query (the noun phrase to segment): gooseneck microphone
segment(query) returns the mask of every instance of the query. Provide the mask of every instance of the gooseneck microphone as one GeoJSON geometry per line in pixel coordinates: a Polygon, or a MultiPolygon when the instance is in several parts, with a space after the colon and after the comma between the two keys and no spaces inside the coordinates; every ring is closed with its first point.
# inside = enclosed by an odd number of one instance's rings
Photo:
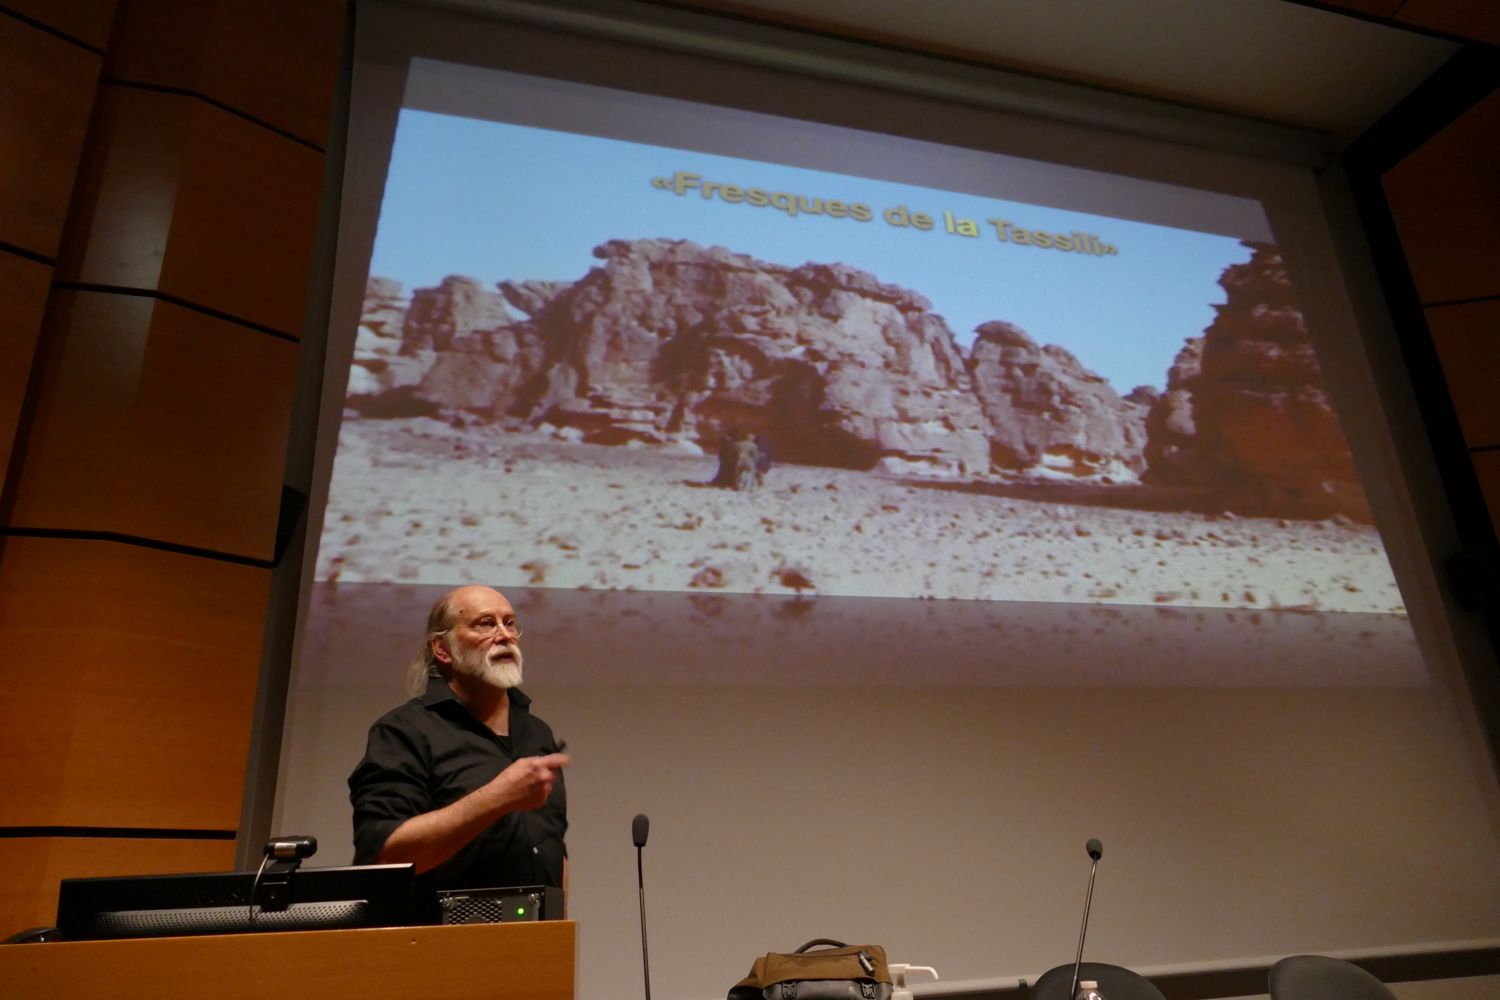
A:
{"type": "Polygon", "coordinates": [[[1099,860],[1102,856],[1102,844],[1097,838],[1091,838],[1086,843],[1086,851],[1092,862],[1080,934],[1071,985],[1068,995],[1068,1000],[1075,1000],[1077,992],[1084,944],[1095,877],[1099,860]]]}
{"type": "Polygon", "coordinates": [[[649,818],[643,814],[637,814],[632,821],[632,834],[634,846],[639,849],[646,844],[649,832],[649,818]]]}
{"type": "Polygon", "coordinates": [[[642,849],[646,843],[649,831],[649,818],[644,814],[637,814],[632,821],[632,836],[634,845],[637,849],[638,873],[638,886],[639,894],[645,1000],[650,1000],[651,995],[649,973],[649,961],[647,943],[646,918],[644,892],[642,849]]]}

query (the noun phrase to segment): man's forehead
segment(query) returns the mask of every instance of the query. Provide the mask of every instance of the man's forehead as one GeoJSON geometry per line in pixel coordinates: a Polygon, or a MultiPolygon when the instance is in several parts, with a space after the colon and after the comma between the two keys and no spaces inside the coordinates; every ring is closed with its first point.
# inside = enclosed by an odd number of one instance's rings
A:
{"type": "Polygon", "coordinates": [[[457,617],[468,618],[485,613],[505,615],[514,613],[512,607],[504,596],[491,588],[476,586],[462,588],[454,592],[450,599],[450,606],[457,617]]]}

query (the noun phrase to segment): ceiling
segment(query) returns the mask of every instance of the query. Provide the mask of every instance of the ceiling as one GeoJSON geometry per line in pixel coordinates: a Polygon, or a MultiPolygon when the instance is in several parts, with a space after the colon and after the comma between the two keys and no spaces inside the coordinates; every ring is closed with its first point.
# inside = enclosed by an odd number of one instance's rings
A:
{"type": "Polygon", "coordinates": [[[1283,0],[790,0],[695,0],[670,4],[927,53],[1320,132],[1343,144],[1358,136],[1460,49],[1456,42],[1283,0]]]}

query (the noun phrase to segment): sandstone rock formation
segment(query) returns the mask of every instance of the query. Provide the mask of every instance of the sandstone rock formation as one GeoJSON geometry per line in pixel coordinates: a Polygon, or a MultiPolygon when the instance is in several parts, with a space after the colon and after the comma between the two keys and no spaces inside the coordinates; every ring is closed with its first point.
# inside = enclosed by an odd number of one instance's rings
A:
{"type": "Polygon", "coordinates": [[[1272,245],[1246,244],[1253,250],[1250,261],[1227,268],[1220,282],[1229,298],[1202,337],[1189,341],[1169,373],[1168,388],[1151,412],[1148,481],[1203,489],[1223,498],[1225,505],[1246,512],[1272,512],[1294,516],[1317,517],[1342,514],[1369,522],[1371,517],[1302,317],[1295,303],[1282,257],[1272,245]]]}
{"type": "Polygon", "coordinates": [[[990,429],[991,457],[997,468],[1022,469],[1038,466],[1081,476],[1106,472],[1129,480],[1144,469],[1145,424],[1149,405],[1138,391],[1123,400],[1105,379],[1084,368],[1074,355],[1058,345],[1040,346],[1018,328],[1006,322],[989,322],[979,326],[968,364],[975,388],[990,429]]]}
{"type": "Polygon", "coordinates": [[[1193,389],[1201,372],[1204,338],[1200,336],[1188,339],[1176,356],[1168,372],[1166,389],[1150,409],[1147,421],[1147,443],[1145,454],[1148,471],[1145,478],[1149,481],[1173,484],[1193,482],[1196,468],[1203,463],[1193,409],[1193,389]]]}
{"type": "Polygon", "coordinates": [[[516,427],[550,428],[563,438],[594,443],[668,445],[711,453],[732,429],[751,430],[779,461],[963,478],[1008,473],[1073,477],[1104,483],[1153,482],[1221,499],[1226,507],[1296,516],[1368,515],[1279,256],[1273,247],[1254,246],[1251,261],[1228,268],[1220,281],[1229,297],[1205,335],[1188,340],[1168,373],[1165,392],[1141,386],[1123,397],[1063,347],[1041,345],[1011,323],[983,323],[967,356],[923,296],[842,264],[775,265],[721,248],[667,240],[615,240],[594,249],[600,263],[576,282],[502,281],[495,293],[456,275],[404,298],[399,284],[378,277],[370,282],[351,375],[349,406],[363,416],[437,415],[516,427]]]}
{"type": "Polygon", "coordinates": [[[368,281],[352,359],[348,389],[349,404],[366,415],[401,416],[432,411],[431,407],[414,399],[411,394],[435,359],[430,351],[419,357],[401,354],[402,333],[410,304],[399,282],[377,277],[368,281]]]}
{"type": "Polygon", "coordinates": [[[486,290],[481,282],[473,278],[461,276],[448,276],[436,288],[418,289],[414,291],[402,330],[401,353],[409,355],[428,349],[440,351],[447,350],[455,340],[477,330],[488,330],[506,324],[511,318],[500,295],[486,290]]]}
{"type": "MultiPolygon", "coordinates": [[[[794,268],[770,264],[718,247],[706,248],[683,241],[611,241],[594,250],[601,263],[576,283],[503,282],[496,297],[468,279],[453,278],[413,294],[401,342],[404,354],[437,353],[412,396],[434,407],[561,428],[577,439],[601,444],[682,442],[711,451],[726,432],[740,427],[757,433],[779,461],[954,475],[983,474],[991,464],[988,432],[952,331],[921,296],[844,265],[809,264],[794,268]],[[501,299],[526,317],[513,318],[501,299]]],[[[369,398],[365,409],[388,402],[369,398]]]]}

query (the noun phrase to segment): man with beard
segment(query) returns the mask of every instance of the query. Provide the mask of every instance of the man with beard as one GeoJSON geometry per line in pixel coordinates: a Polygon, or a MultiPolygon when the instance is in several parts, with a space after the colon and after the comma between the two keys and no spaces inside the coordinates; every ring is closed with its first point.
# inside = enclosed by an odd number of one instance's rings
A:
{"type": "Polygon", "coordinates": [[[561,769],[570,762],[548,726],[529,712],[530,700],[522,691],[521,626],[507,598],[489,587],[474,585],[453,590],[433,605],[421,654],[413,664],[408,686],[416,697],[377,720],[370,729],[366,755],[349,777],[357,864],[414,862],[419,889],[471,888],[540,885],[566,887],[566,801],[561,769]]]}

